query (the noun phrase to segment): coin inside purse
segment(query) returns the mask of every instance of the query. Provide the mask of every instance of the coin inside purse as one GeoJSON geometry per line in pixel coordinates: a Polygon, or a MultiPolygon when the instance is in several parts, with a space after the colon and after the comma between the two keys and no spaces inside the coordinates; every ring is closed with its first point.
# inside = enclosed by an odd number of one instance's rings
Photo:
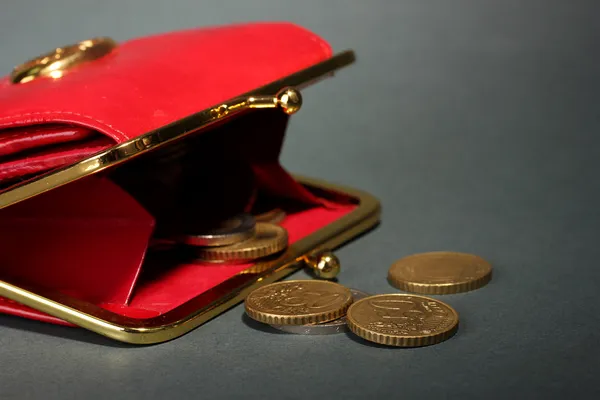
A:
{"type": "MultiPolygon", "coordinates": [[[[129,318],[144,319],[160,316],[201,297],[205,306],[226,297],[249,282],[238,278],[242,275],[268,273],[269,265],[275,265],[278,258],[289,256],[297,243],[339,221],[356,210],[360,202],[356,197],[334,190],[302,184],[280,166],[279,157],[289,116],[276,110],[262,111],[242,113],[204,131],[187,136],[100,173],[79,180],[4,209],[0,210],[0,279],[25,286],[56,291],[129,318]],[[208,263],[196,261],[173,242],[173,238],[243,212],[258,214],[275,208],[282,209],[287,214],[279,224],[288,231],[289,249],[265,260],[249,263],[208,263]],[[257,265],[268,265],[262,271],[257,265]]],[[[0,297],[0,311],[61,324],[70,324],[61,319],[0,297]]]]}

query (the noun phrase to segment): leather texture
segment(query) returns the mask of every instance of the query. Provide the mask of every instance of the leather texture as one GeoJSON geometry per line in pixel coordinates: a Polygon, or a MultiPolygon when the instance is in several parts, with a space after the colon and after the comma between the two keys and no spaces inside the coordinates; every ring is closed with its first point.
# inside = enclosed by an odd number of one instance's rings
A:
{"type": "Polygon", "coordinates": [[[4,130],[0,135],[0,156],[14,155],[26,151],[53,145],[82,141],[98,135],[96,132],[88,128],[77,126],[50,125],[45,126],[16,128],[8,130],[4,130]]]}
{"type": "MultiPolygon", "coordinates": [[[[193,182],[213,180],[211,196],[203,190],[188,191],[178,198],[174,191],[156,189],[159,182],[173,183],[170,176],[161,177],[158,169],[143,163],[129,162],[135,183],[143,183],[148,176],[155,194],[144,197],[144,188],[139,191],[118,174],[92,176],[38,196],[0,211],[0,278],[53,289],[96,304],[113,312],[135,318],[147,318],[166,312],[246,269],[248,265],[204,265],[177,263],[167,266],[147,263],[148,245],[159,221],[174,220],[173,210],[186,210],[182,217],[189,220],[194,208],[199,209],[198,219],[222,212],[250,209],[259,196],[282,201],[278,206],[294,203],[282,225],[288,229],[291,244],[353,211],[355,206],[345,199],[333,201],[319,198],[297,183],[281,166],[278,157],[289,117],[276,110],[257,110],[232,119],[200,135],[200,139],[187,145],[198,150],[191,159],[230,165],[224,154],[248,167],[234,172],[221,167],[217,174],[202,164],[179,165],[187,168],[183,175],[193,182]]],[[[252,23],[187,30],[136,39],[123,43],[110,55],[72,70],[59,79],[42,78],[13,86],[6,77],[0,83],[0,181],[10,181],[68,164],[320,62],[332,55],[326,42],[305,29],[289,23],[252,23]]],[[[0,297],[0,312],[61,324],[66,322],[0,297]]]]}
{"type": "MultiPolygon", "coordinates": [[[[42,172],[80,161],[88,156],[111,147],[110,139],[100,136],[92,140],[81,143],[71,143],[63,145],[59,147],[46,147],[41,150],[31,154],[6,161],[0,165],[0,181],[5,183],[13,181],[18,178],[30,177],[42,172]]],[[[63,139],[59,135],[45,136],[42,140],[58,138],[63,139]]]]}

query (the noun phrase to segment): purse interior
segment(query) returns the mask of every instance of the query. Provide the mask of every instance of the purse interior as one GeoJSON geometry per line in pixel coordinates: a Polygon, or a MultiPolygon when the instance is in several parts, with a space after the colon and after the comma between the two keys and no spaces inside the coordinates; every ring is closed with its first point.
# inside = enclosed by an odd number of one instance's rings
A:
{"type": "MultiPolygon", "coordinates": [[[[258,214],[277,208],[284,210],[287,217],[280,223],[288,232],[290,245],[347,215],[357,207],[357,199],[337,193],[311,190],[300,184],[280,166],[279,157],[289,116],[277,110],[262,110],[244,113],[202,132],[193,134],[142,155],[111,169],[53,190],[0,211],[0,279],[30,286],[52,289],[95,304],[118,314],[134,318],[150,318],[165,313],[254,266],[254,264],[201,263],[195,260],[189,249],[174,244],[173,238],[188,233],[198,233],[217,222],[243,212],[258,214]]],[[[0,311],[63,324],[67,322],[0,298],[0,311]]]]}

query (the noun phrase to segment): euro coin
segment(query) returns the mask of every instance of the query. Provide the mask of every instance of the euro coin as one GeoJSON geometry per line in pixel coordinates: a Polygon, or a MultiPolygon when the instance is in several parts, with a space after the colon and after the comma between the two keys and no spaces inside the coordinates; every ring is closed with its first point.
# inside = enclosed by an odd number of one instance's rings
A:
{"type": "Polygon", "coordinates": [[[417,347],[435,344],[452,337],[457,332],[459,319],[456,311],[448,305],[437,300],[423,296],[404,294],[383,294],[364,298],[352,304],[347,313],[347,323],[351,332],[369,341],[385,345],[400,347],[417,347]]]}
{"type": "Polygon", "coordinates": [[[430,252],[408,256],[397,261],[389,268],[388,279],[391,284],[399,289],[414,293],[429,294],[448,294],[465,292],[477,289],[485,285],[492,279],[492,266],[479,256],[464,253],[452,252],[430,252]]]}
{"type": "Polygon", "coordinates": [[[277,225],[265,223],[256,223],[254,236],[246,240],[225,246],[211,247],[199,247],[194,250],[197,261],[216,262],[245,262],[272,255],[280,252],[287,248],[288,240],[288,235],[285,229],[277,225]]]}
{"type": "MultiPolygon", "coordinates": [[[[335,320],[318,324],[296,325],[271,325],[276,329],[289,333],[308,335],[326,335],[342,333],[348,331],[346,316],[344,316],[335,320]]],[[[370,295],[366,293],[355,289],[350,288],[351,294],[352,292],[353,301],[357,301],[370,295]]]]}
{"type": "Polygon", "coordinates": [[[343,316],[353,300],[351,290],[339,284],[328,281],[310,280],[299,280],[295,281],[285,281],[266,285],[252,292],[245,300],[245,309],[248,316],[260,322],[272,325],[302,325],[325,322],[335,320],[343,316]]]}
{"type": "Polygon", "coordinates": [[[230,245],[244,241],[254,236],[256,223],[253,217],[248,214],[240,214],[231,218],[221,221],[208,229],[204,230],[199,233],[187,234],[182,238],[182,243],[192,246],[196,246],[209,247],[230,245]]]}

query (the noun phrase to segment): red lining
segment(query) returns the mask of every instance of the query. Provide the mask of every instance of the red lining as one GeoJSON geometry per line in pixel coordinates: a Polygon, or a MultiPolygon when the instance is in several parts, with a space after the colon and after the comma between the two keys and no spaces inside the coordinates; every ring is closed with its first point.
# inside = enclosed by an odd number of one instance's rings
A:
{"type": "MultiPolygon", "coordinates": [[[[161,273],[148,277],[143,272],[139,278],[129,305],[113,300],[93,301],[89,295],[83,296],[72,290],[66,293],[81,299],[86,299],[108,310],[121,315],[133,318],[147,318],[159,315],[169,311],[221,283],[242,271],[252,266],[251,264],[241,265],[181,264],[169,267],[161,273]]],[[[288,215],[282,224],[288,231],[290,245],[341,218],[354,210],[356,206],[346,204],[331,208],[318,206],[294,212],[288,215]]],[[[0,297],[0,312],[56,324],[72,325],[59,319],[30,308],[0,297]]],[[[45,264],[38,264],[41,269],[45,266],[53,269],[45,272],[54,274],[58,271],[57,267],[45,264]]],[[[107,279],[101,282],[109,288],[113,279],[107,279]]],[[[118,249],[112,248],[111,253],[114,257],[117,253],[118,249]]],[[[40,275],[32,275],[40,278],[40,275]]],[[[61,270],[67,272],[66,268],[61,270]]]]}
{"type": "Polygon", "coordinates": [[[154,230],[154,218],[149,214],[132,198],[115,184],[106,179],[91,177],[48,192],[0,211],[0,275],[36,287],[44,287],[65,292],[87,301],[127,304],[143,261],[149,238],[154,230]]]}
{"type": "MultiPolygon", "coordinates": [[[[131,307],[164,313],[202,293],[252,266],[252,264],[239,265],[181,264],[164,271],[162,274],[155,275],[153,279],[145,280],[143,273],[141,277],[131,302],[131,307]]],[[[298,212],[288,215],[281,225],[287,229],[290,244],[294,243],[339,219],[353,210],[355,206],[346,205],[332,209],[317,207],[298,212]]]]}

